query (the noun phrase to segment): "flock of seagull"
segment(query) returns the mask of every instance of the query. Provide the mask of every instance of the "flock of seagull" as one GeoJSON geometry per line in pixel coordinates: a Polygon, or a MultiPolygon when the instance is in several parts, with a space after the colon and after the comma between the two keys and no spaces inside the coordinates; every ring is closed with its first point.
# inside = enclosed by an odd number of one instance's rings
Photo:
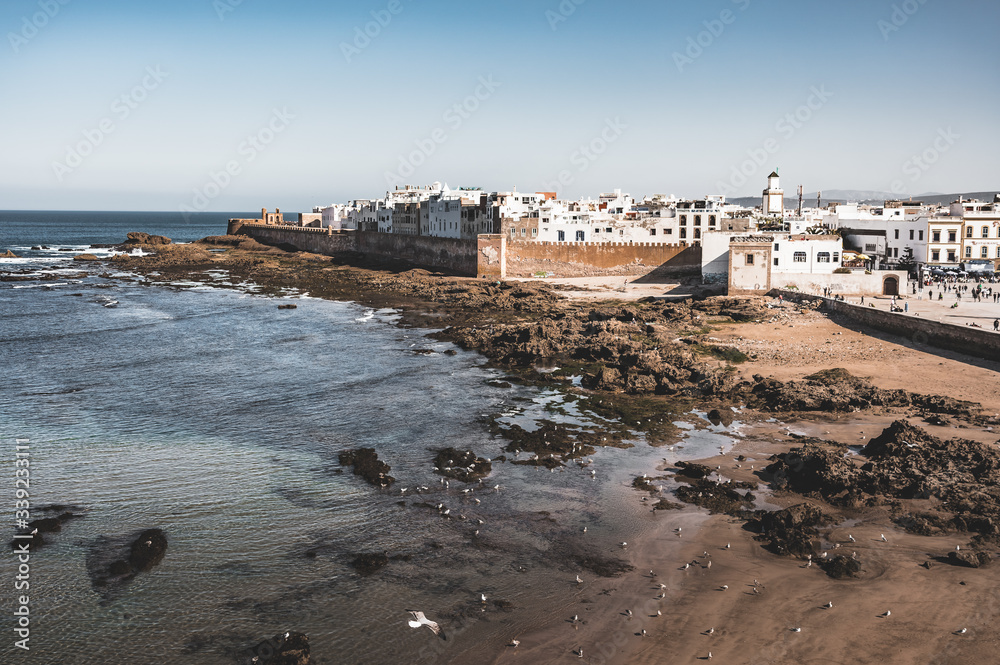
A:
{"type": "MultiPolygon", "coordinates": [[[[423,611],[407,610],[411,617],[407,624],[414,629],[426,627],[443,641],[448,639],[438,623],[427,618],[423,611]]],[[[711,554],[705,550],[702,555],[702,562],[696,559],[681,566],[679,570],[687,570],[694,566],[700,566],[704,570],[710,570],[712,566],[711,554]]],[[[765,587],[755,578],[750,588],[749,594],[759,596],[765,587]]],[[[659,583],[654,587],[660,592],[654,597],[661,602],[666,598],[667,584],[659,583]]],[[[436,506],[440,514],[446,517],[450,516],[450,511],[442,502],[436,506]]],[[[522,642],[513,637],[506,646],[516,649],[522,642]]],[[[568,621],[575,627],[581,623],[579,615],[573,615],[568,621]]],[[[572,652],[581,659],[584,657],[584,648],[580,646],[572,652]]],[[[621,614],[629,621],[634,615],[631,609],[626,609],[621,614]]],[[[711,636],[717,631],[714,626],[703,631],[702,635],[711,636]]],[[[573,583],[578,586],[584,585],[584,580],[577,573],[573,583]]],[[[887,619],[892,616],[891,610],[886,610],[878,618],[887,619]]],[[[802,626],[789,627],[789,632],[802,633],[802,626]]],[[[954,635],[965,635],[968,629],[964,627],[953,632],[954,635]]],[[[825,610],[831,610],[835,605],[830,601],[820,607],[825,610]]],[[[488,597],[483,593],[479,593],[479,600],[485,606],[488,597]]],[[[717,587],[718,592],[729,590],[729,585],[723,584],[717,587]]],[[[635,635],[645,638],[648,634],[646,629],[642,629],[635,635]]],[[[682,536],[682,527],[678,527],[673,531],[678,538],[682,536]]],[[[649,618],[662,617],[662,611],[658,609],[649,618]]],[[[809,567],[813,564],[812,555],[808,555],[807,562],[804,567],[809,567]]],[[[649,570],[648,576],[654,580],[658,577],[654,570],[649,570]]],[[[848,534],[847,541],[851,543],[858,542],[852,534],[848,534]]],[[[883,532],[878,539],[882,542],[889,543],[888,539],[883,532]]],[[[731,550],[731,543],[727,543],[719,550],[726,551],[731,550]]],[[[628,548],[628,542],[623,541],[618,545],[623,550],[628,548]]],[[[429,491],[429,487],[416,487],[416,492],[429,491]]],[[[446,478],[441,478],[441,482],[447,489],[450,485],[446,478]]],[[[472,488],[460,490],[467,496],[473,492],[472,488]]],[[[495,493],[501,490],[501,485],[494,485],[492,489],[495,493]]],[[[825,550],[819,556],[825,560],[829,554],[825,550]]],[[[712,659],[713,655],[710,650],[703,659],[712,659]]],[[[590,474],[593,478],[597,472],[590,468],[590,474]]],[[[834,549],[840,548],[842,543],[834,543],[834,549]]],[[[852,558],[857,558],[857,552],[852,552],[852,558]]],[[[473,499],[476,504],[480,504],[480,499],[473,499]]],[[[587,527],[583,526],[582,532],[587,533],[587,527]]],[[[485,522],[481,519],[477,519],[479,525],[485,522]]],[[[465,519],[465,515],[459,515],[460,519],[465,519]]],[[[403,488],[400,493],[405,493],[407,489],[403,488]]],[[[476,529],[475,534],[480,534],[476,529]]],[[[716,467],[717,471],[722,467],[716,467]]]]}

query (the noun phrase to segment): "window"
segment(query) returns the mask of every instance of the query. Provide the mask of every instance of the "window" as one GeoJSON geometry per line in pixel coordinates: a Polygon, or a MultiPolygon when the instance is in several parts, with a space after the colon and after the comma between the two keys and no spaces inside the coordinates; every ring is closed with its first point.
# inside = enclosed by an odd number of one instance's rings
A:
{"type": "Polygon", "coordinates": [[[613,230],[611,227],[607,227],[606,229],[605,227],[605,232],[608,233],[612,233],[612,229],[613,230]]]}
{"type": "Polygon", "coordinates": [[[911,229],[909,232],[909,240],[914,240],[914,230],[911,229]]]}
{"type": "Polygon", "coordinates": [[[702,219],[702,215],[696,215],[694,218],[694,225],[697,226],[701,226],[702,219]]]}
{"type": "Polygon", "coordinates": [[[776,257],[774,259],[774,265],[777,266],[779,265],[779,259],[780,258],[776,257]]]}
{"type": "Polygon", "coordinates": [[[970,227],[966,227],[966,237],[968,238],[972,238],[973,236],[973,229],[970,225],[970,227]]]}
{"type": "Polygon", "coordinates": [[[526,228],[522,228],[521,231],[521,236],[524,237],[527,235],[527,230],[526,228]]]}
{"type": "Polygon", "coordinates": [[[986,259],[988,258],[988,247],[984,245],[981,249],[981,258],[986,259]]]}
{"type": "Polygon", "coordinates": [[[561,230],[560,230],[558,231],[557,232],[557,242],[561,242],[565,241],[565,232],[561,230]]]}
{"type": "Polygon", "coordinates": [[[875,253],[876,251],[876,245],[874,244],[866,244],[865,247],[865,253],[875,253]]]}
{"type": "Polygon", "coordinates": [[[989,227],[987,226],[983,226],[981,230],[982,238],[988,238],[989,236],[989,227]]]}
{"type": "Polygon", "coordinates": [[[655,236],[656,234],[656,228],[651,228],[650,231],[650,236],[655,236]]]}
{"type": "Polygon", "coordinates": [[[514,227],[510,228],[510,234],[512,238],[516,237],[516,228],[512,228],[514,227]]]}
{"type": "Polygon", "coordinates": [[[795,251],[793,257],[793,262],[807,262],[807,256],[806,252],[795,251]]]}
{"type": "Polygon", "coordinates": [[[577,230],[575,235],[577,243],[578,242],[583,242],[585,239],[585,232],[581,230],[577,230]]]}
{"type": "Polygon", "coordinates": [[[532,237],[537,237],[538,233],[538,229],[536,228],[532,228],[531,233],[532,237]]]}
{"type": "Polygon", "coordinates": [[[966,247],[965,248],[965,257],[967,258],[971,258],[972,254],[972,248],[968,246],[966,247]]]}
{"type": "Polygon", "coordinates": [[[953,263],[956,262],[956,254],[955,250],[948,250],[948,259],[947,259],[949,263],[953,263]]]}
{"type": "Polygon", "coordinates": [[[957,242],[957,232],[955,231],[949,231],[949,238],[948,242],[953,243],[957,242]]]}
{"type": "Polygon", "coordinates": [[[997,249],[997,258],[1000,258],[1000,246],[998,246],[997,249]]]}
{"type": "Polygon", "coordinates": [[[682,226],[686,226],[687,224],[687,216],[685,215],[681,215],[680,218],[680,225],[682,226]]]}
{"type": "Polygon", "coordinates": [[[940,260],[940,250],[932,250],[931,255],[933,263],[934,262],[939,262],[940,260]]]}
{"type": "Polygon", "coordinates": [[[775,243],[774,246],[774,250],[775,252],[779,251],[779,243],[775,243]]]}
{"type": "Polygon", "coordinates": [[[833,263],[839,263],[839,252],[833,252],[833,263]]]}
{"type": "Polygon", "coordinates": [[[600,233],[601,229],[599,228],[595,228],[594,231],[594,233],[600,233]]]}
{"type": "Polygon", "coordinates": [[[894,239],[898,240],[899,238],[899,231],[897,228],[894,232],[894,239]]]}
{"type": "Polygon", "coordinates": [[[671,229],[673,228],[666,228],[665,230],[664,228],[664,233],[668,235],[671,235],[673,230],[671,229]]]}
{"type": "Polygon", "coordinates": [[[700,239],[701,235],[701,229],[699,228],[695,228],[694,231],[694,239],[700,239]]]}
{"type": "Polygon", "coordinates": [[[717,219],[715,215],[711,215],[710,217],[709,215],[709,226],[711,227],[715,227],[717,223],[717,219]]]}
{"type": "Polygon", "coordinates": [[[687,229],[685,228],[681,228],[680,231],[680,238],[682,239],[686,239],[687,235],[687,229]]]}
{"type": "Polygon", "coordinates": [[[755,264],[754,263],[754,254],[751,253],[746,255],[746,265],[750,266],[755,264]]]}
{"type": "Polygon", "coordinates": [[[831,259],[829,252],[819,252],[816,257],[817,263],[829,263],[831,259]]]}
{"type": "Polygon", "coordinates": [[[898,247],[893,249],[893,258],[898,258],[899,256],[899,251],[898,247]]]}
{"type": "Polygon", "coordinates": [[[939,231],[933,231],[932,235],[933,241],[934,242],[940,242],[941,240],[941,232],[939,231]]]}
{"type": "Polygon", "coordinates": [[[919,241],[923,241],[924,239],[924,232],[923,230],[919,230],[918,233],[918,239],[919,241]]]}

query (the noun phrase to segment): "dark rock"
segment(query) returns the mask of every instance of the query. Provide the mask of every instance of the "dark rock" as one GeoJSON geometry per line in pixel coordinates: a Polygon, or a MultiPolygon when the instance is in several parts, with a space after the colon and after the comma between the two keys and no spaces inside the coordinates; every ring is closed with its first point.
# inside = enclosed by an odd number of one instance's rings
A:
{"type": "Polygon", "coordinates": [[[726,427],[730,426],[734,420],[732,411],[729,409],[719,410],[721,409],[713,409],[707,413],[708,420],[714,425],[722,425],[726,427]]]}
{"type": "Polygon", "coordinates": [[[281,310],[292,310],[297,309],[297,305],[295,304],[290,303],[288,304],[282,304],[278,305],[278,309],[281,310]]]}
{"type": "Polygon", "coordinates": [[[702,479],[712,474],[714,470],[705,465],[683,461],[679,461],[676,466],[680,469],[678,475],[694,479],[702,479]]]}
{"type": "Polygon", "coordinates": [[[172,243],[171,239],[163,236],[156,235],[152,235],[142,232],[129,232],[127,235],[126,245],[168,245],[172,243]]]}
{"type": "Polygon", "coordinates": [[[376,451],[372,448],[359,448],[354,450],[344,451],[339,454],[339,461],[342,466],[353,466],[353,473],[365,479],[369,484],[379,487],[388,487],[396,480],[388,474],[391,469],[389,465],[378,459],[376,451]]]}
{"type": "Polygon", "coordinates": [[[835,579],[847,579],[860,577],[861,569],[861,562],[854,558],[842,555],[838,555],[820,564],[827,575],[835,579]]]}
{"type": "Polygon", "coordinates": [[[744,488],[750,484],[731,481],[719,483],[705,479],[698,479],[682,485],[676,491],[677,497],[683,501],[709,509],[712,513],[720,513],[734,515],[740,515],[753,506],[754,497],[750,491],[741,494],[735,490],[744,488]]]}
{"type": "Polygon", "coordinates": [[[370,576],[390,563],[387,553],[382,553],[367,553],[357,554],[351,562],[351,566],[362,576],[370,576]]]}
{"type": "Polygon", "coordinates": [[[159,528],[144,530],[135,540],[130,549],[129,562],[136,572],[147,572],[162,561],[167,548],[167,539],[165,533],[159,528]]]}
{"type": "Polygon", "coordinates": [[[305,634],[297,632],[286,632],[259,643],[240,659],[240,665],[312,665],[308,638],[305,634]]]}
{"type": "Polygon", "coordinates": [[[819,551],[818,532],[817,527],[829,523],[833,520],[817,508],[808,504],[799,504],[777,511],[757,511],[755,518],[748,521],[748,526],[761,534],[756,538],[767,543],[765,547],[776,554],[805,558],[819,551]]]}
{"type": "Polygon", "coordinates": [[[487,477],[492,472],[492,463],[483,458],[479,458],[471,451],[460,451],[453,448],[447,448],[439,450],[434,460],[435,473],[467,483],[487,477]]]}
{"type": "Polygon", "coordinates": [[[947,562],[953,565],[975,568],[980,568],[992,562],[992,558],[987,552],[966,550],[948,552],[947,562]]]}

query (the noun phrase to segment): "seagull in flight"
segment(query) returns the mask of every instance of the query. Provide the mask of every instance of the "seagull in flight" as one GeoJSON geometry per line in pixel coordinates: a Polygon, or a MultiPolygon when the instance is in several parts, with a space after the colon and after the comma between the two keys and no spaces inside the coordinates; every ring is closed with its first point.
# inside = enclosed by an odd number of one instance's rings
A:
{"type": "Polygon", "coordinates": [[[426,618],[426,617],[422,611],[418,611],[406,610],[412,615],[413,619],[408,621],[408,625],[412,628],[418,628],[422,626],[426,626],[436,635],[446,641],[446,636],[437,623],[426,618]]]}

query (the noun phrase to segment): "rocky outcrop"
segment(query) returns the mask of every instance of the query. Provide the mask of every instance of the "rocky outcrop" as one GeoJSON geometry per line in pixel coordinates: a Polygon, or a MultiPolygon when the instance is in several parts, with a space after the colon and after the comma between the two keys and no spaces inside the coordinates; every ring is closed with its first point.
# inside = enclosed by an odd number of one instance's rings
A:
{"type": "Polygon", "coordinates": [[[821,562],[821,566],[828,576],[835,579],[847,579],[860,577],[862,569],[861,562],[854,558],[842,555],[837,555],[826,561],[821,562]]]}
{"type": "Polygon", "coordinates": [[[142,232],[128,232],[127,239],[124,244],[127,245],[148,245],[152,246],[163,245],[168,245],[172,243],[171,239],[163,236],[156,235],[152,235],[142,232]]]}
{"type": "Polygon", "coordinates": [[[6,250],[4,253],[0,254],[0,258],[19,258],[17,255],[10,250],[6,250]]]}
{"type": "Polygon", "coordinates": [[[831,523],[833,520],[816,507],[802,503],[777,511],[757,511],[755,515],[747,524],[750,529],[759,533],[757,539],[766,543],[766,549],[780,555],[804,558],[819,552],[820,548],[818,527],[831,523]]]}
{"type": "Polygon", "coordinates": [[[979,568],[992,563],[992,558],[990,554],[984,551],[960,550],[962,551],[953,551],[948,554],[947,561],[953,565],[975,568],[979,568]]]}
{"type": "Polygon", "coordinates": [[[74,261],[85,262],[91,262],[100,260],[98,256],[88,253],[84,253],[74,256],[73,259],[74,261]]]}
{"type": "Polygon", "coordinates": [[[343,466],[352,466],[354,475],[362,476],[369,484],[378,487],[389,487],[396,479],[388,475],[391,469],[389,465],[379,459],[376,451],[372,448],[359,448],[339,453],[339,463],[343,466]]]}
{"type": "Polygon", "coordinates": [[[88,572],[95,587],[99,588],[120,586],[130,581],[140,573],[148,572],[162,561],[167,549],[167,536],[161,529],[154,528],[143,531],[136,536],[123,539],[118,539],[102,537],[97,540],[87,562],[88,572]]]}
{"type": "Polygon", "coordinates": [[[260,642],[239,660],[240,665],[312,665],[308,637],[303,633],[289,631],[260,642]]]}
{"type": "Polygon", "coordinates": [[[478,457],[471,451],[460,451],[453,448],[445,448],[437,453],[434,459],[434,471],[440,475],[467,483],[473,482],[487,477],[492,472],[492,465],[491,461],[478,457]]]}

